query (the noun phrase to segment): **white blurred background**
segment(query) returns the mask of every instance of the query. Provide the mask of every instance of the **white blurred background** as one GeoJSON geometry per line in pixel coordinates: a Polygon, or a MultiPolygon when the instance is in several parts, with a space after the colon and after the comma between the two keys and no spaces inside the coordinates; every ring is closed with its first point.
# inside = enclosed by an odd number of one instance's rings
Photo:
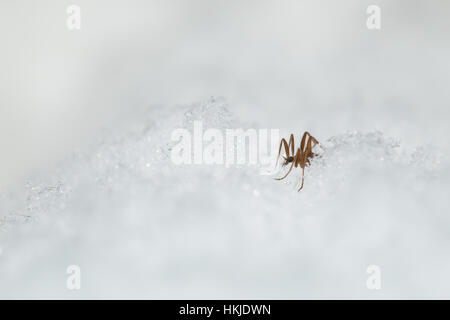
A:
{"type": "Polygon", "coordinates": [[[0,183],[3,187],[19,182],[34,172],[51,167],[76,149],[83,149],[104,126],[108,127],[140,107],[153,105],[168,109],[177,104],[187,104],[213,96],[224,96],[230,103],[230,108],[245,120],[254,121],[264,128],[282,128],[289,131],[308,129],[323,138],[348,130],[379,130],[399,138],[406,144],[428,142],[447,147],[450,92],[448,85],[450,78],[449,1],[398,0],[394,1],[329,0],[225,1],[198,0],[142,1],[92,1],[19,1],[1,1],[0,8],[0,31],[2,41],[0,55],[0,146],[1,153],[0,183]],[[76,3],[81,9],[81,31],[69,31],[66,26],[66,7],[76,3]],[[381,30],[367,30],[366,25],[366,9],[371,3],[381,6],[381,30]]]}
{"type": "Polygon", "coordinates": [[[277,0],[177,0],[143,1],[131,0],[15,1],[0,2],[0,298],[265,298],[448,298],[450,294],[449,267],[449,167],[450,32],[449,1],[277,0]],[[255,128],[280,128],[282,133],[309,131],[329,149],[307,171],[305,190],[297,194],[298,171],[287,186],[246,168],[232,170],[209,166],[175,167],[168,159],[171,131],[184,122],[189,109],[211,121],[205,125],[234,126],[249,125],[255,128]],[[84,284],[78,293],[66,289],[66,267],[71,264],[81,264],[84,284]],[[383,290],[376,292],[366,289],[366,267],[372,263],[382,266],[383,290]],[[66,26],[67,6],[74,4],[81,8],[81,30],[69,31],[66,26]],[[366,8],[373,3],[381,8],[381,30],[368,30],[366,8]],[[109,133],[126,132],[116,140],[96,144],[109,133]],[[231,122],[228,111],[239,120],[231,122]]]}

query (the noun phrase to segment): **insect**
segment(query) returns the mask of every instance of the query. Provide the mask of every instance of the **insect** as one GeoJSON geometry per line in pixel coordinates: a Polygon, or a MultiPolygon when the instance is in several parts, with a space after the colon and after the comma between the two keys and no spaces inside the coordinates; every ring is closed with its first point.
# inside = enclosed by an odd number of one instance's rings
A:
{"type": "Polygon", "coordinates": [[[294,135],[290,134],[289,143],[283,138],[280,143],[279,152],[277,158],[276,165],[277,167],[283,145],[284,147],[286,156],[282,156],[284,159],[283,167],[291,163],[290,167],[288,171],[284,176],[280,178],[276,178],[276,180],[281,180],[287,177],[292,170],[293,167],[297,168],[299,165],[302,170],[302,180],[300,189],[298,191],[302,190],[304,183],[304,170],[306,166],[310,164],[310,160],[316,155],[312,150],[319,142],[312,136],[308,132],[304,132],[303,136],[301,140],[300,146],[295,153],[294,142],[294,135]]]}

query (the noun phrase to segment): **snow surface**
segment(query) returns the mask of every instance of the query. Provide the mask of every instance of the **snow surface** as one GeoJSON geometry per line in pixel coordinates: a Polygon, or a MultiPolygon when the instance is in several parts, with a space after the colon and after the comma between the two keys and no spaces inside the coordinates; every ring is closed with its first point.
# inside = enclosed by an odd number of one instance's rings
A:
{"type": "Polygon", "coordinates": [[[228,168],[218,165],[174,165],[170,159],[171,133],[175,128],[190,127],[195,120],[202,120],[205,126],[220,129],[246,127],[232,112],[224,99],[213,98],[200,103],[168,109],[152,108],[142,111],[139,118],[120,132],[106,132],[103,140],[90,150],[77,153],[60,165],[52,175],[35,176],[23,189],[3,191],[0,196],[0,298],[310,298],[450,298],[450,256],[448,250],[450,246],[449,189],[449,162],[436,147],[425,145],[412,149],[403,148],[401,142],[380,132],[349,132],[330,137],[316,136],[322,144],[320,155],[305,172],[305,188],[298,194],[299,170],[281,182],[259,174],[258,168],[245,166],[228,168]],[[82,288],[78,292],[66,289],[67,267],[74,264],[82,268],[82,288]],[[380,266],[382,274],[382,290],[368,290],[366,268],[372,264],[380,266]]]}

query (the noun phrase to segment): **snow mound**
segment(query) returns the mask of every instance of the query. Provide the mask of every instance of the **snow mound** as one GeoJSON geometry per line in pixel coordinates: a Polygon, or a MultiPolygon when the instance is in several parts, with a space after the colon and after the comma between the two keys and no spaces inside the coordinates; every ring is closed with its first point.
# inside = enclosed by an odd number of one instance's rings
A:
{"type": "Polygon", "coordinates": [[[177,128],[191,128],[194,121],[202,120],[206,128],[238,128],[244,125],[228,109],[225,99],[211,98],[203,103],[166,109],[148,109],[126,131],[108,133],[94,150],[75,155],[56,169],[53,176],[32,178],[23,189],[0,194],[0,298],[13,298],[274,298],[449,297],[450,283],[442,282],[450,265],[450,259],[446,253],[449,243],[448,161],[431,146],[420,146],[414,151],[403,150],[399,141],[386,137],[380,132],[355,132],[339,135],[320,141],[319,154],[305,171],[305,187],[299,194],[300,171],[294,171],[282,182],[260,174],[257,168],[246,166],[228,168],[218,165],[174,165],[171,160],[171,132],[177,128]],[[373,264],[379,265],[383,273],[383,290],[371,291],[366,288],[366,267],[373,264]],[[73,264],[81,266],[83,278],[81,291],[69,291],[66,287],[66,267],[73,264]]]}

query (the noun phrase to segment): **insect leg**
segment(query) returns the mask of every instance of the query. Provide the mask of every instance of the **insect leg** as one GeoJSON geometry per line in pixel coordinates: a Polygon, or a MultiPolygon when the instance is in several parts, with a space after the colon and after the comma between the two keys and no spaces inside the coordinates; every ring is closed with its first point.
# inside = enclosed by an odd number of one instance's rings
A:
{"type": "Polygon", "coordinates": [[[293,160],[290,168],[288,172],[281,178],[277,178],[274,180],[281,180],[287,177],[287,176],[291,171],[294,166],[295,160],[294,162],[293,160]]]}
{"type": "Polygon", "coordinates": [[[304,185],[304,168],[302,168],[302,181],[300,189],[299,188],[298,192],[301,191],[304,185]]]}

